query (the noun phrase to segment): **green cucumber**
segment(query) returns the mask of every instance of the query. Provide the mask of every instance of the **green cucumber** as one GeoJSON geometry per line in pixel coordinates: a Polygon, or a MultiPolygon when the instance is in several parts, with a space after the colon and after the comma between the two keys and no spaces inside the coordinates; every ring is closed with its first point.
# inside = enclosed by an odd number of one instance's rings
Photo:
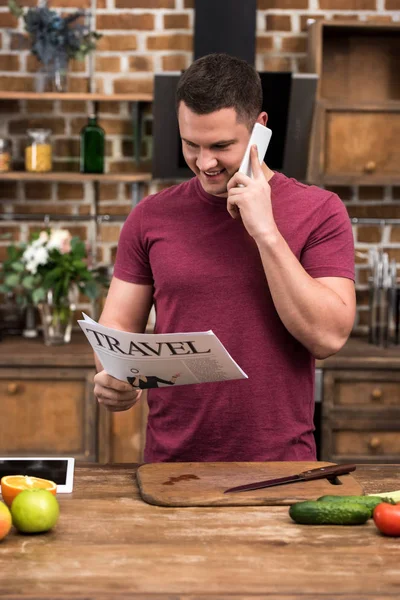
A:
{"type": "Polygon", "coordinates": [[[355,495],[339,496],[326,495],[316,499],[319,501],[326,502],[341,503],[339,504],[355,503],[369,508],[371,518],[374,508],[379,504],[383,502],[394,504],[392,500],[381,497],[375,496],[353,496],[355,495]]]}
{"type": "Polygon", "coordinates": [[[370,517],[371,511],[369,508],[358,503],[345,502],[341,503],[336,502],[320,501],[305,501],[296,503],[291,506],[289,510],[289,515],[296,523],[301,524],[321,525],[325,524],[334,525],[353,525],[366,523],[370,517]]]}

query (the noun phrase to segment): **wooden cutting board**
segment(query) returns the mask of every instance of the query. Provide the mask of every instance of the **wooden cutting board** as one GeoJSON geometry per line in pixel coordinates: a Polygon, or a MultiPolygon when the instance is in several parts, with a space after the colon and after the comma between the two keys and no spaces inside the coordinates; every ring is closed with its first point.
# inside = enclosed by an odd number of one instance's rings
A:
{"type": "Polygon", "coordinates": [[[144,501],[150,504],[175,507],[206,506],[245,506],[268,505],[289,505],[301,500],[314,500],[323,495],[363,495],[363,488],[349,473],[336,478],[336,485],[325,479],[288,484],[246,492],[223,494],[224,490],[239,485],[296,474],[306,470],[335,464],[336,463],[316,462],[254,462],[204,463],[166,463],[146,464],[139,467],[136,474],[141,496],[144,501]]]}

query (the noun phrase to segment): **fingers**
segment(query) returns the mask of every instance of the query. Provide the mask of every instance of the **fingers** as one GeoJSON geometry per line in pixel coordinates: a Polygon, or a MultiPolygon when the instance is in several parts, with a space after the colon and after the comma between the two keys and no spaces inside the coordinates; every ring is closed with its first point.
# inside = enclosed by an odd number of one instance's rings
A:
{"type": "Polygon", "coordinates": [[[229,181],[227,185],[227,190],[230,191],[234,188],[235,188],[239,185],[249,185],[250,182],[251,184],[251,178],[250,178],[246,175],[237,171],[229,181]]]}
{"type": "Polygon", "coordinates": [[[130,409],[139,399],[142,393],[142,390],[133,389],[129,383],[121,381],[108,375],[104,370],[94,376],[94,393],[99,403],[103,405],[109,410],[115,412],[124,411],[130,409]]]}

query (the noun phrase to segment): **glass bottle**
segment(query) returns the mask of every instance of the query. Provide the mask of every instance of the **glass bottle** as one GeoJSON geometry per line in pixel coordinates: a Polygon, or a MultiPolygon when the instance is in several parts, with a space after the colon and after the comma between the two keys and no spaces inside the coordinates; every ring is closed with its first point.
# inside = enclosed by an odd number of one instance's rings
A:
{"type": "Polygon", "coordinates": [[[6,172],[10,171],[11,167],[11,141],[5,138],[0,138],[0,172],[6,172]]]}
{"type": "Polygon", "coordinates": [[[47,129],[28,129],[27,132],[29,138],[28,143],[25,149],[25,167],[28,172],[47,172],[52,170],[52,149],[50,139],[51,130],[47,129]]]}
{"type": "Polygon", "coordinates": [[[97,118],[93,113],[89,117],[87,125],[81,130],[80,137],[80,169],[81,173],[104,173],[105,136],[104,130],[98,125],[97,118]]]}

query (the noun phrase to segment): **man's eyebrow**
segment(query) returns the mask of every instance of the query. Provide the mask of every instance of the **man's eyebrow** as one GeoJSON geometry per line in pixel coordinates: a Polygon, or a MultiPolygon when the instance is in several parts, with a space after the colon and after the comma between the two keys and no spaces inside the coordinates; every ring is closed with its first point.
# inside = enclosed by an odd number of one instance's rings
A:
{"type": "MultiPolygon", "coordinates": [[[[228,145],[236,142],[237,140],[235,137],[234,139],[226,140],[222,140],[214,142],[211,146],[222,145],[228,145]]],[[[182,140],[188,143],[198,145],[193,142],[182,137],[182,140]]]]}

